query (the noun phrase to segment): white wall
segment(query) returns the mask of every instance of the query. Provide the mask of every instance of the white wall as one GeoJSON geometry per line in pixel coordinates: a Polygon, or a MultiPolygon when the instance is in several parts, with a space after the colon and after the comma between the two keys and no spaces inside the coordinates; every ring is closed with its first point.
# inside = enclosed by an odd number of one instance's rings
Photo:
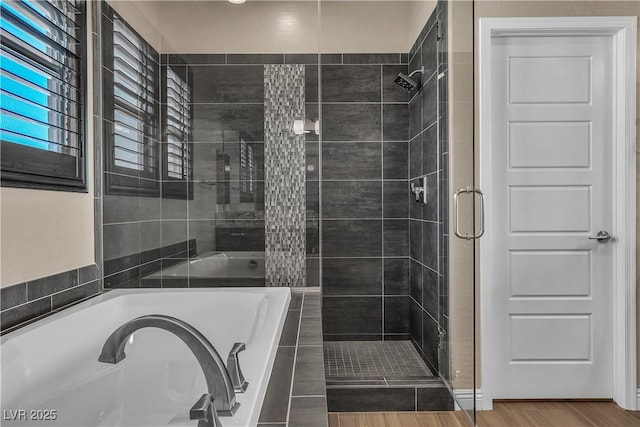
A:
{"type": "Polygon", "coordinates": [[[436,5],[435,1],[323,1],[321,5],[321,52],[329,53],[334,52],[354,53],[369,52],[408,52],[436,5]]]}
{"type": "Polygon", "coordinates": [[[1,217],[0,238],[2,251],[0,281],[2,287],[55,274],[94,263],[94,220],[93,193],[76,193],[52,191],[30,190],[3,187],[0,191],[1,217]]]}
{"type": "Polygon", "coordinates": [[[394,1],[324,1],[320,3],[316,1],[248,1],[240,6],[224,1],[161,1],[155,0],[143,1],[109,0],[110,4],[148,41],[160,52],[199,53],[294,53],[334,52],[355,53],[407,52],[435,7],[436,0],[394,1]],[[160,43],[157,29],[161,29],[162,39],[160,43]]]}

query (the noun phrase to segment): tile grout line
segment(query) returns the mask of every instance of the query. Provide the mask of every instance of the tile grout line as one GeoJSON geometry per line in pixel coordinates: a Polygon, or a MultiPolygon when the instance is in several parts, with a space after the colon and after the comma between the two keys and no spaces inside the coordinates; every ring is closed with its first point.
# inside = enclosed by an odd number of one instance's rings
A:
{"type": "MultiPolygon", "coordinates": [[[[26,320],[8,328],[0,330],[0,335],[4,335],[19,329],[25,326],[50,316],[68,308],[83,302],[101,293],[101,290],[98,293],[83,297],[75,301],[70,302],[62,306],[53,309],[52,302],[52,298],[51,298],[49,310],[35,317],[26,320]]],[[[43,301],[53,296],[46,296],[30,302],[43,301]]],[[[11,309],[9,309],[2,311],[5,312],[11,309]]],[[[94,280],[98,281],[99,279],[94,280]]]]}
{"type": "MultiPolygon", "coordinates": [[[[324,261],[323,246],[323,210],[322,206],[323,202],[323,149],[324,131],[323,113],[322,92],[323,88],[322,83],[322,54],[318,52],[316,69],[317,73],[317,84],[315,89],[317,90],[318,116],[318,120],[320,124],[320,130],[317,143],[318,157],[318,232],[318,283],[321,290],[323,289],[324,272],[323,259],[324,261]]],[[[322,300],[323,296],[321,291],[319,298],[322,311],[322,300]]]]}
{"type": "Polygon", "coordinates": [[[385,251],[385,238],[384,215],[384,180],[385,176],[384,172],[385,168],[384,153],[384,83],[384,67],[381,63],[380,68],[380,99],[381,103],[380,108],[380,130],[381,148],[381,176],[383,182],[381,186],[381,217],[383,218],[381,222],[381,253],[382,257],[381,262],[381,292],[382,296],[381,317],[381,324],[382,340],[384,340],[385,328],[385,285],[384,265],[385,251]]]}
{"type": "MultiPolygon", "coordinates": [[[[30,281],[24,282],[25,288],[26,301],[4,309],[0,311],[1,312],[6,312],[15,308],[24,306],[31,303],[44,300],[47,298],[64,293],[70,290],[79,288],[93,283],[97,281],[100,281],[100,277],[90,280],[83,283],[79,283],[73,286],[65,288],[61,290],[47,294],[35,299],[31,300],[28,299],[28,292],[29,286],[25,285],[30,281]]],[[[14,286],[21,284],[11,285],[14,286]]]]}
{"type": "Polygon", "coordinates": [[[289,400],[288,404],[286,421],[285,425],[288,427],[289,425],[293,396],[293,392],[295,380],[296,368],[301,329],[302,323],[302,319],[304,308],[305,293],[302,293],[302,298],[298,320],[298,328],[296,338],[296,344],[294,354],[293,364],[292,369],[291,382],[289,394],[289,400]]]}

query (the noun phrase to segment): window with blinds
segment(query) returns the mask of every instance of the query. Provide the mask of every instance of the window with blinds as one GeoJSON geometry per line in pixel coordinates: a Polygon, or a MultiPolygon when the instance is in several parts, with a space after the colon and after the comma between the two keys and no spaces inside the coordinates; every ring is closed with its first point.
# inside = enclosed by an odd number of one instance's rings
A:
{"type": "Polygon", "coordinates": [[[85,23],[84,2],[72,0],[3,0],[0,5],[0,127],[2,178],[2,185],[79,190],[85,190],[84,143],[84,132],[85,34],[85,23]]]}
{"type": "Polygon", "coordinates": [[[120,17],[109,7],[108,29],[103,27],[103,31],[111,31],[112,36],[103,39],[112,46],[102,46],[105,53],[104,64],[112,75],[113,85],[105,85],[105,116],[113,122],[105,136],[107,151],[106,163],[107,177],[105,190],[109,194],[126,194],[146,196],[159,196],[158,93],[158,82],[159,68],[157,52],[120,17]]]}
{"type": "Polygon", "coordinates": [[[192,147],[191,143],[192,127],[192,90],[187,81],[187,67],[167,65],[163,70],[165,80],[163,102],[164,108],[165,138],[163,158],[163,196],[169,198],[191,198],[192,160],[192,147]]]}

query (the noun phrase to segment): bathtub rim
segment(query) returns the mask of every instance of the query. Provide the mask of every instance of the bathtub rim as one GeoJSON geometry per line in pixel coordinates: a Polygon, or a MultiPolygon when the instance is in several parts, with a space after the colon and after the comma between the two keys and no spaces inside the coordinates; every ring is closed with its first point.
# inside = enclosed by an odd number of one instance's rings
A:
{"type": "Polygon", "coordinates": [[[148,288],[106,289],[99,294],[90,297],[74,304],[63,307],[56,311],[44,315],[24,324],[18,325],[3,332],[0,337],[0,345],[14,337],[46,324],[65,317],[77,312],[107,301],[128,295],[142,294],[173,293],[207,293],[211,292],[220,293],[228,292],[239,293],[246,293],[287,294],[284,311],[279,327],[282,328],[287,311],[291,301],[291,288],[287,287],[270,288],[264,287],[217,287],[213,288],[201,287],[196,288],[148,288]]]}

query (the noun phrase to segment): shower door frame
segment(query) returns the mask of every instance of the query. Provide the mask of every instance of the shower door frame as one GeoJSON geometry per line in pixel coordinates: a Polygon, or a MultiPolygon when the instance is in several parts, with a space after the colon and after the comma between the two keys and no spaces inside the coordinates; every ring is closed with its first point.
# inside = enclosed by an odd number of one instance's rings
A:
{"type": "Polygon", "coordinates": [[[614,164],[613,178],[615,191],[613,197],[615,205],[614,230],[618,242],[613,251],[613,272],[614,280],[612,292],[613,316],[611,320],[613,333],[613,398],[618,405],[627,410],[637,410],[640,406],[640,389],[637,389],[636,328],[636,128],[636,17],[593,17],[532,18],[480,18],[479,41],[479,102],[480,184],[486,195],[486,235],[481,241],[480,273],[481,285],[481,341],[482,403],[482,410],[491,410],[493,403],[492,380],[500,375],[492,361],[492,353],[501,340],[492,327],[492,297],[494,280],[493,265],[490,259],[494,236],[492,220],[492,131],[491,127],[492,89],[492,38],[501,36],[588,35],[611,35],[613,40],[615,87],[615,107],[613,123],[615,138],[612,149],[614,164]]]}

